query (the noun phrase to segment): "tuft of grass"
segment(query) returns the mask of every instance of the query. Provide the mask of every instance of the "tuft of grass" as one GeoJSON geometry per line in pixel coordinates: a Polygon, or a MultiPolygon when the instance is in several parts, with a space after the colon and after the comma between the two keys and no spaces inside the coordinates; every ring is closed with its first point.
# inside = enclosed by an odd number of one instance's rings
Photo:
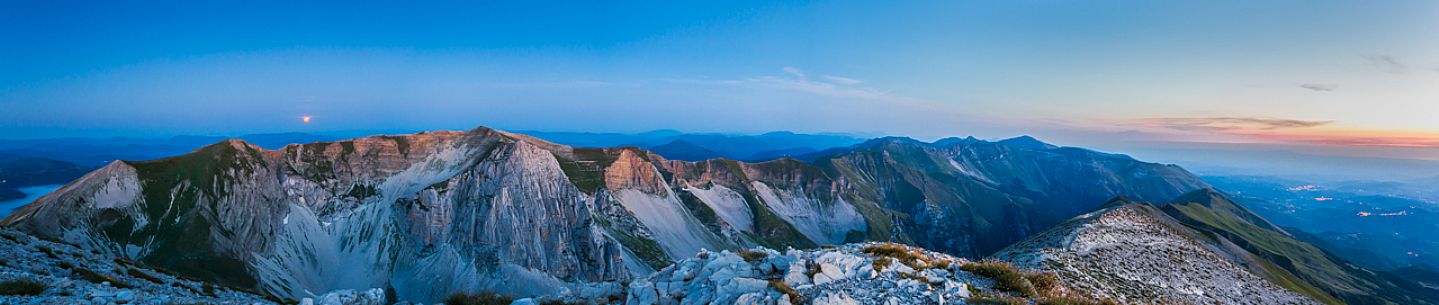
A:
{"type": "Polygon", "coordinates": [[[1038,295],[1049,296],[1061,295],[1065,290],[1057,275],[1052,273],[1034,272],[1024,273],[1025,278],[1031,283],[1038,295]]]}
{"type": "Polygon", "coordinates": [[[120,281],[109,275],[100,273],[95,271],[83,268],[76,268],[71,269],[74,274],[82,279],[95,283],[109,282],[112,287],[121,288],[132,288],[129,284],[120,281]]]}
{"type": "Polygon", "coordinates": [[[782,293],[789,296],[791,304],[802,304],[807,303],[803,300],[803,296],[796,290],[781,280],[777,279],[771,279],[769,282],[769,286],[782,293]]]}
{"type": "Polygon", "coordinates": [[[879,257],[887,257],[892,258],[916,270],[922,270],[931,265],[930,261],[925,257],[916,253],[916,252],[908,247],[902,245],[891,243],[885,243],[865,247],[861,252],[879,257]]]}
{"type": "Polygon", "coordinates": [[[894,260],[890,258],[886,257],[880,257],[872,260],[872,268],[877,272],[881,272],[893,264],[894,260]]]}
{"type": "Polygon", "coordinates": [[[995,282],[995,288],[1002,291],[1011,292],[1026,297],[1032,297],[1038,295],[1035,287],[1024,274],[1011,264],[1003,262],[988,261],[986,262],[976,262],[968,263],[960,267],[961,270],[981,276],[993,279],[995,282]]]}
{"type": "Polygon", "coordinates": [[[163,284],[164,281],[150,274],[140,270],[134,268],[126,269],[126,273],[131,276],[139,278],[155,283],[159,284],[163,284]]]}
{"type": "Polygon", "coordinates": [[[1026,305],[1028,304],[1027,300],[1020,298],[1005,296],[981,295],[974,295],[966,300],[968,304],[983,305],[1026,305]]]}
{"type": "Polygon", "coordinates": [[[32,279],[12,279],[8,280],[0,281],[0,295],[19,296],[34,296],[43,293],[47,288],[46,284],[32,279]]]}
{"type": "Polygon", "coordinates": [[[1038,305],[1119,305],[1119,303],[1113,300],[1105,299],[1101,299],[1097,300],[1092,298],[1088,298],[1072,296],[1062,296],[1058,297],[1051,297],[1039,299],[1035,304],[1038,305]]]}
{"type": "Polygon", "coordinates": [[[458,293],[453,294],[443,300],[446,305],[508,305],[513,301],[511,297],[502,295],[492,292],[481,292],[476,294],[458,293]]]}
{"type": "Polygon", "coordinates": [[[750,249],[741,249],[736,253],[741,257],[748,262],[756,262],[762,260],[768,256],[766,252],[750,249]]]}
{"type": "Polygon", "coordinates": [[[55,250],[47,246],[39,245],[41,246],[36,246],[36,250],[37,250],[43,253],[52,259],[59,259],[59,257],[55,254],[55,250]]]}

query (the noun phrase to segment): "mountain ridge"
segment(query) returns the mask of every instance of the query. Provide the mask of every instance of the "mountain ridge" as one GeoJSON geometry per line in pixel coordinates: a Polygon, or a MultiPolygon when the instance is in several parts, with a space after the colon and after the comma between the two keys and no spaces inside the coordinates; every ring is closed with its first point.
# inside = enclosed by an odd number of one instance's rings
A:
{"type": "Polygon", "coordinates": [[[1175,166],[1140,162],[1082,150],[1045,147],[1012,147],[985,141],[938,144],[903,139],[804,162],[790,157],[755,163],[719,159],[691,162],[672,160],[636,147],[584,148],[561,145],[525,135],[479,127],[472,130],[364,137],[340,141],[289,145],[273,151],[232,139],[180,156],[158,160],[116,162],[49,195],[4,220],[4,224],[42,236],[63,239],[109,253],[289,297],[305,296],[305,291],[390,287],[403,299],[432,300],[452,291],[498,290],[521,295],[543,293],[585,281],[623,279],[653,271],[701,248],[720,250],[756,246],[801,248],[868,240],[905,242],[967,257],[979,257],[1083,211],[1117,194],[1145,198],[1171,197],[1207,185],[1175,166]],[[198,266],[223,267],[206,275],[198,266]],[[195,255],[167,255],[184,248],[195,255]]]}

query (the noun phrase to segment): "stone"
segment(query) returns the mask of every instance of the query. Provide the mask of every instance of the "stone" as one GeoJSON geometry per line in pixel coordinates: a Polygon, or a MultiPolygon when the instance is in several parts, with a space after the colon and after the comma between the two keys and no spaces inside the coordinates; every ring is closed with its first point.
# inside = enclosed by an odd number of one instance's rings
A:
{"type": "Polygon", "coordinates": [[[385,299],[384,289],[374,288],[362,292],[351,289],[346,289],[333,291],[323,294],[317,298],[317,305],[385,305],[385,299]]]}
{"type": "Polygon", "coordinates": [[[856,300],[852,298],[842,291],[835,292],[829,291],[825,291],[813,300],[812,305],[859,305],[860,303],[856,300]]]}
{"type": "Polygon", "coordinates": [[[805,275],[805,268],[803,264],[799,262],[795,262],[790,264],[782,280],[785,284],[791,287],[798,287],[810,284],[812,283],[811,279],[805,275]]]}
{"type": "Polygon", "coordinates": [[[645,279],[640,279],[631,283],[628,292],[628,297],[625,304],[628,305],[654,305],[658,304],[659,296],[653,284],[645,279]]]}

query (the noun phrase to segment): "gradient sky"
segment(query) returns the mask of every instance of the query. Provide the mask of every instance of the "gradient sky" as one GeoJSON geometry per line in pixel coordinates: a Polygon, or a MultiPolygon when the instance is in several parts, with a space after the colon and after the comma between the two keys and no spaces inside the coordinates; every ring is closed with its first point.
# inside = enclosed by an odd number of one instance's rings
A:
{"type": "Polygon", "coordinates": [[[1199,141],[1306,145],[1329,150],[1372,150],[1383,156],[1439,158],[1439,15],[1439,1],[1041,1],[826,1],[774,3],[735,1],[699,5],[661,1],[625,4],[545,1],[521,5],[447,3],[421,7],[383,3],[152,1],[83,2],[0,1],[0,138],[79,136],[153,136],[304,131],[464,129],[479,125],[508,129],[630,132],[665,128],[701,132],[759,132],[773,130],[906,135],[929,139],[946,136],[1004,137],[1027,133],[1073,145],[1122,141],[1199,141]]]}

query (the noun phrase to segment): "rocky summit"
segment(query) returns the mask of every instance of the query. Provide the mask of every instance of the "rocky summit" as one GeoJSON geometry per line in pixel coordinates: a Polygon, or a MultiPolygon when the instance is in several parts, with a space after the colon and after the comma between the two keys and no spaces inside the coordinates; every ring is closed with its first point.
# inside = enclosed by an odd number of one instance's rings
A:
{"type": "Polygon", "coordinates": [[[1243,260],[1252,255],[1242,250],[1207,241],[1200,233],[1186,227],[1152,205],[1117,199],[1107,207],[1056,226],[995,254],[995,258],[1013,262],[1020,266],[1054,273],[1081,292],[1098,297],[1109,298],[1127,303],[1222,304],[1320,304],[1314,300],[1283,288],[1252,273],[1240,264],[1251,262],[1243,260]]]}
{"type": "Polygon", "coordinates": [[[262,297],[254,292],[195,280],[178,274],[147,268],[136,262],[110,256],[64,243],[43,240],[9,229],[0,229],[0,304],[208,304],[275,304],[272,300],[262,297]]]}

